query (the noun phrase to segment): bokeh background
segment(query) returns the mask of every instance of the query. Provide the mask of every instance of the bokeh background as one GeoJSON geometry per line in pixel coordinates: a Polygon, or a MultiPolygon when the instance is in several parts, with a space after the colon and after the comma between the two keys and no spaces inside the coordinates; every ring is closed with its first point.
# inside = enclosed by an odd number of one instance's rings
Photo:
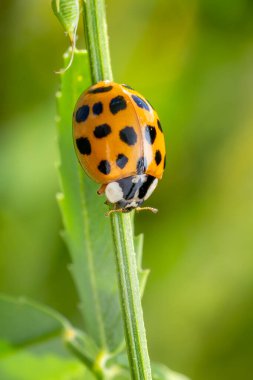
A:
{"type": "MultiPolygon", "coordinates": [[[[253,143],[253,2],[249,0],[133,0],[123,1],[107,0],[107,11],[113,69],[116,81],[128,83],[145,95],[158,111],[166,134],[168,163],[164,178],[149,203],[160,210],[158,217],[144,213],[136,218],[137,230],[145,233],[144,267],[152,268],[143,302],[150,351],[152,358],[190,376],[195,380],[251,380],[253,372],[253,143]]],[[[62,66],[62,55],[69,44],[51,10],[50,1],[41,0],[11,1],[3,0],[0,4],[1,55],[0,172],[0,290],[11,295],[27,295],[54,307],[71,318],[75,318],[77,296],[67,268],[69,260],[68,253],[60,237],[61,221],[55,198],[58,187],[57,176],[54,164],[57,155],[54,120],[55,114],[55,95],[59,78],[53,72],[62,66]]],[[[77,45],[84,46],[81,37],[77,45]]]]}

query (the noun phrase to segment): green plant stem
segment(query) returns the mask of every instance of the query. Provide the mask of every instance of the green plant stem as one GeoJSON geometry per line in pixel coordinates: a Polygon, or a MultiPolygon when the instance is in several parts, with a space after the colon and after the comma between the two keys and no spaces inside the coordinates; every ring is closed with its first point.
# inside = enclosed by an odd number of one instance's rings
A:
{"type": "Polygon", "coordinates": [[[137,380],[152,379],[151,375],[150,362],[148,354],[147,343],[142,311],[141,300],[135,252],[133,243],[132,222],[129,214],[117,213],[111,214],[111,222],[116,254],[117,265],[121,300],[124,322],[125,333],[129,362],[132,378],[137,380]]]}
{"type": "Polygon", "coordinates": [[[96,83],[103,80],[113,80],[110,58],[108,39],[105,8],[104,0],[84,0],[83,7],[84,5],[84,27],[86,38],[87,45],[87,49],[89,54],[90,61],[91,75],[93,83],[96,83]]]}
{"type": "MultiPolygon", "coordinates": [[[[113,213],[110,217],[115,248],[121,303],[125,333],[127,351],[132,379],[137,380],[152,380],[151,370],[149,357],[141,303],[141,296],[137,272],[137,265],[133,241],[132,222],[129,214],[117,213],[113,213]]],[[[83,4],[84,6],[84,25],[87,42],[87,47],[90,59],[91,75],[93,83],[103,80],[112,80],[112,74],[108,42],[104,0],[85,0],[83,4]]]]}

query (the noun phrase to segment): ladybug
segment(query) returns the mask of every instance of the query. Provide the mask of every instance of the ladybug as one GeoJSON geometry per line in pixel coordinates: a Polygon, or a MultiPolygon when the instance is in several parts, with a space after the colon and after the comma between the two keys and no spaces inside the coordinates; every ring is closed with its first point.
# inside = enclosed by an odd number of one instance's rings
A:
{"type": "Polygon", "coordinates": [[[108,203],[114,205],[115,210],[126,212],[139,207],[152,193],[157,186],[158,180],[162,178],[166,160],[165,153],[165,143],[162,128],[157,113],[142,95],[125,84],[119,84],[109,81],[101,81],[84,91],[78,99],[73,115],[73,134],[75,150],[82,167],[91,178],[102,185],[97,194],[105,194],[108,203]]]}

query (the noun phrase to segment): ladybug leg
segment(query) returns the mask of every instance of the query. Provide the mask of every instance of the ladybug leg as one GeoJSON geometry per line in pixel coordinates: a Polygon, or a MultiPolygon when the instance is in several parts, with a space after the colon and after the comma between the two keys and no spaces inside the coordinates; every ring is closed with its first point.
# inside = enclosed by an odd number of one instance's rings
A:
{"type": "Polygon", "coordinates": [[[153,213],[157,213],[158,211],[158,209],[151,207],[138,207],[135,209],[137,212],[144,211],[151,211],[153,213]]]}
{"type": "Polygon", "coordinates": [[[112,209],[108,211],[105,215],[105,216],[109,216],[114,213],[120,212],[124,212],[124,209],[120,208],[122,209],[112,209]]]}
{"type": "MultiPolygon", "coordinates": [[[[108,212],[104,215],[109,216],[114,213],[120,212],[125,213],[127,213],[133,210],[130,209],[118,208],[116,208],[108,211],[108,212]]],[[[158,211],[158,209],[151,207],[137,207],[133,209],[137,211],[137,212],[144,211],[151,211],[153,213],[157,213],[158,211]]]]}
{"type": "Polygon", "coordinates": [[[129,210],[124,208],[115,208],[110,210],[104,215],[109,216],[114,213],[120,213],[118,212],[123,213],[127,213],[131,211],[129,208],[129,210]]]}
{"type": "Polygon", "coordinates": [[[105,184],[101,185],[101,187],[97,190],[97,194],[100,195],[102,195],[105,191],[106,185],[105,184]]]}

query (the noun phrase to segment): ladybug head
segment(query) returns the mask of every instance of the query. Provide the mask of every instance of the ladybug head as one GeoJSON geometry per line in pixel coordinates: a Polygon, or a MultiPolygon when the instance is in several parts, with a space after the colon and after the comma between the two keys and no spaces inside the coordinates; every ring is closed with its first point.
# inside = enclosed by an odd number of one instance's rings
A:
{"type": "Polygon", "coordinates": [[[117,208],[121,208],[129,210],[129,211],[141,205],[152,193],[156,187],[159,180],[151,175],[143,174],[141,175],[136,175],[124,178],[110,183],[106,186],[105,190],[105,194],[108,201],[112,204],[116,204],[117,208]]]}

